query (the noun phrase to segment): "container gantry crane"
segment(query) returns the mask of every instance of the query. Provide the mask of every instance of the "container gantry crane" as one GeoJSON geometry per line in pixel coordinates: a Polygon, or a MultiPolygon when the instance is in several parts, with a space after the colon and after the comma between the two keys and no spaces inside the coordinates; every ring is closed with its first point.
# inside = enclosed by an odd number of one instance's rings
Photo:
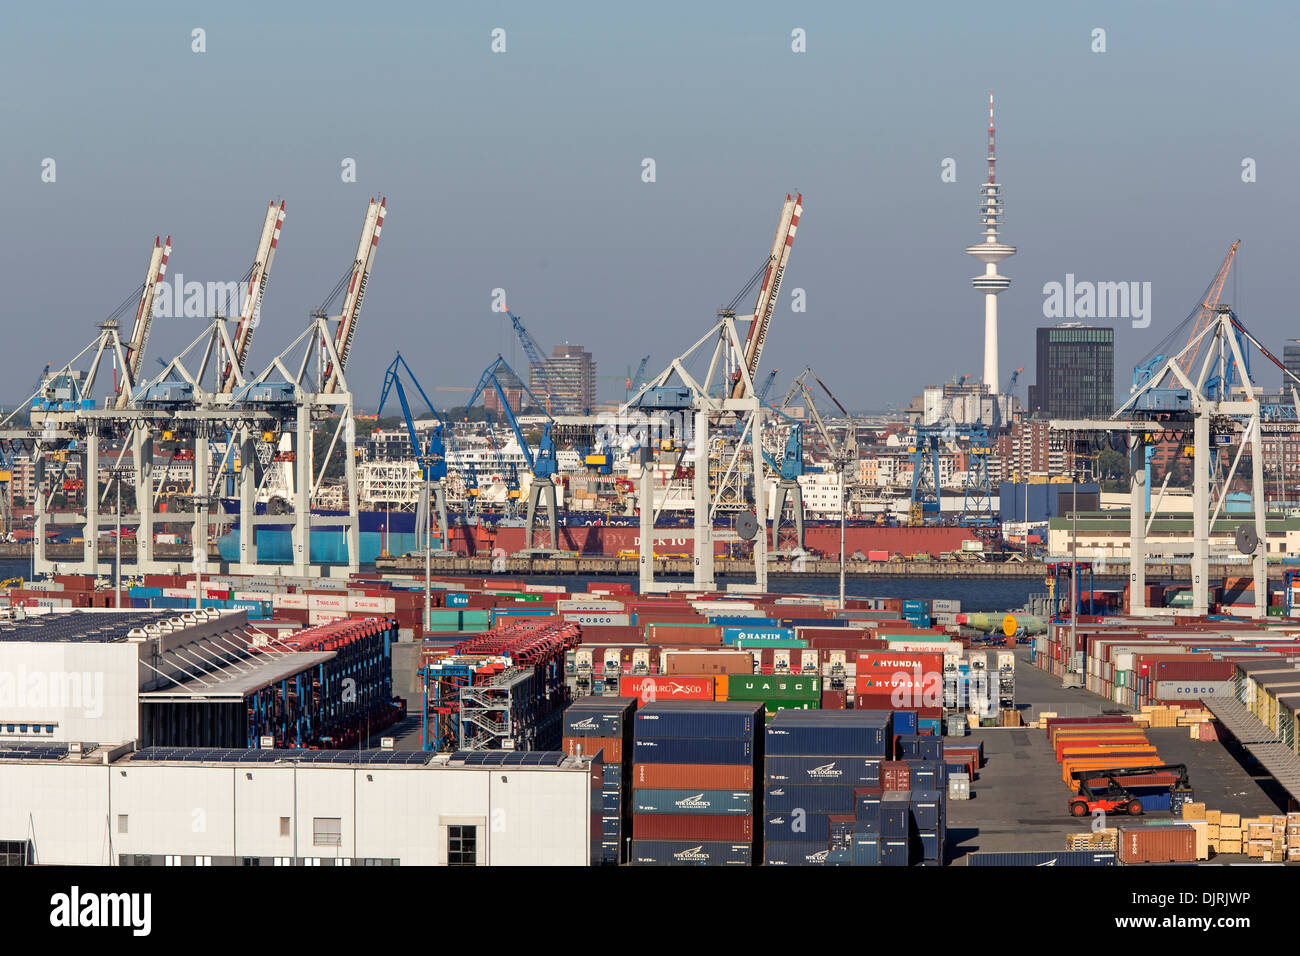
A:
{"type": "Polygon", "coordinates": [[[268,206],[253,263],[248,275],[244,296],[233,340],[233,355],[228,357],[222,371],[218,390],[222,394],[232,394],[246,364],[254,331],[258,322],[262,300],[285,217],[285,202],[281,201],[278,207],[272,200],[268,206]]]}
{"type": "Polygon", "coordinates": [[[349,273],[343,277],[316,314],[320,316],[327,312],[330,303],[341,293],[344,297],[334,336],[334,343],[340,366],[337,370],[328,361],[323,378],[323,393],[333,393],[338,389],[340,373],[345,369],[356,330],[367,284],[386,214],[386,198],[382,196],[377,204],[372,196],[367,210],[355,258],[349,273]]]}
{"type": "MultiPolygon", "coordinates": [[[[752,382],[757,373],[792,245],[802,213],[802,194],[793,199],[787,194],[781,213],[768,261],[760,271],[763,275],[753,315],[749,317],[750,322],[743,350],[743,361],[748,371],[748,379],[752,382]]],[[[730,398],[744,398],[746,390],[745,382],[738,369],[733,376],[730,398]]],[[[735,318],[734,306],[748,286],[724,312],[735,318]]]]}
{"type": "Polygon", "coordinates": [[[506,313],[510,320],[532,369],[535,369],[538,381],[546,395],[546,403],[541,406],[550,412],[552,397],[552,385],[549,375],[549,367],[540,346],[523,324],[521,318],[508,309],[506,313]]]}
{"type": "Polygon", "coordinates": [[[421,477],[424,481],[417,509],[416,521],[417,533],[422,549],[429,548],[428,534],[431,507],[436,508],[444,551],[448,548],[450,542],[444,482],[447,472],[445,435],[450,438],[452,431],[450,425],[442,414],[435,408],[409,366],[399,352],[387,369],[376,415],[381,415],[391,389],[395,391],[400,404],[409,439],[421,468],[421,477]],[[422,443],[416,429],[400,374],[403,370],[424,401],[435,420],[427,442],[422,443]]]}
{"type": "Polygon", "coordinates": [[[552,436],[554,421],[548,412],[536,450],[531,449],[511,408],[507,394],[498,376],[503,369],[519,381],[524,391],[538,407],[543,407],[538,398],[499,354],[497,359],[486,368],[465,407],[471,409],[486,388],[492,387],[500,400],[504,415],[515,436],[532,476],[529,492],[525,536],[525,552],[533,551],[534,523],[539,505],[546,509],[551,546],[548,550],[558,550],[558,514],[554,479],[557,469],[556,445],[552,436]]]}
{"type": "Polygon", "coordinates": [[[126,408],[130,403],[133,389],[138,382],[152,324],[155,298],[158,284],[164,280],[171,249],[171,237],[167,236],[165,243],[156,235],[145,280],[140,295],[130,339],[126,348],[126,365],[113,402],[114,406],[119,409],[126,408]]]}

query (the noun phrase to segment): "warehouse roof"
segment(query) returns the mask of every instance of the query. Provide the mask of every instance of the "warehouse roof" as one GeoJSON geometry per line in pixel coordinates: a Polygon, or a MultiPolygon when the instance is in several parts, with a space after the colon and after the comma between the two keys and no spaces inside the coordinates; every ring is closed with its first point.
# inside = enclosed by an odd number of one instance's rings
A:
{"type": "Polygon", "coordinates": [[[158,611],[88,611],[77,610],[28,616],[20,619],[8,619],[0,621],[0,641],[10,642],[89,643],[109,643],[125,641],[133,629],[142,628],[147,624],[157,623],[163,617],[158,611]]]}

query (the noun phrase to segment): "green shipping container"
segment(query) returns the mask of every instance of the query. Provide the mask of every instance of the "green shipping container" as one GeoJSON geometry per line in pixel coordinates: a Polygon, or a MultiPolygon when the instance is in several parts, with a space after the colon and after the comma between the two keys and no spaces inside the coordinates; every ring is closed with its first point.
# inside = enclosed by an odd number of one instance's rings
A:
{"type": "Polygon", "coordinates": [[[737,649],[758,648],[799,649],[805,649],[809,647],[808,641],[787,638],[765,639],[760,637],[740,639],[736,643],[737,649]]]}
{"type": "Polygon", "coordinates": [[[798,675],[763,675],[733,674],[728,676],[727,695],[729,700],[780,701],[821,701],[822,681],[820,676],[798,675]]]}

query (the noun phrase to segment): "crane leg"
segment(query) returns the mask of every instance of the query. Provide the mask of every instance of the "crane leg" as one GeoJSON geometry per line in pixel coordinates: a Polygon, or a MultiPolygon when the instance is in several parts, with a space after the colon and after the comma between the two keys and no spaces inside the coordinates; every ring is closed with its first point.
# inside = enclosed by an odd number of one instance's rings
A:
{"type": "Polygon", "coordinates": [[[793,482],[793,497],[794,519],[796,528],[797,546],[800,551],[804,550],[805,543],[804,526],[804,513],[802,489],[798,482],[793,482]]]}
{"type": "Polygon", "coordinates": [[[442,482],[438,481],[434,485],[435,507],[436,505],[439,521],[439,526],[442,537],[442,550],[450,550],[450,541],[445,489],[442,482]]]}
{"type": "Polygon", "coordinates": [[[541,492],[540,481],[534,480],[530,485],[527,509],[525,540],[525,551],[533,549],[534,531],[534,523],[537,507],[541,492]]]}
{"type": "Polygon", "coordinates": [[[550,535],[550,546],[558,550],[558,521],[556,489],[554,483],[548,480],[546,484],[545,492],[547,499],[547,518],[550,535]]]}
{"type": "MultiPolygon", "coordinates": [[[[774,551],[779,550],[779,543],[780,527],[783,520],[787,493],[787,485],[782,481],[777,484],[775,491],[775,505],[773,516],[771,535],[772,535],[772,547],[774,551]]],[[[760,523],[760,528],[764,527],[760,523]]]]}

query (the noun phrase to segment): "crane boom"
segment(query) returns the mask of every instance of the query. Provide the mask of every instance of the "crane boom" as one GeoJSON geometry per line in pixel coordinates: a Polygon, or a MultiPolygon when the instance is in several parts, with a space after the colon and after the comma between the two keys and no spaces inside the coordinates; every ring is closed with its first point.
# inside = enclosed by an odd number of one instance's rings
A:
{"type": "Polygon", "coordinates": [[[128,345],[126,374],[116,396],[115,402],[116,408],[124,408],[130,400],[130,392],[137,382],[145,353],[153,319],[154,302],[158,283],[164,280],[171,249],[171,237],[167,236],[165,244],[156,236],[131,335],[128,345]]]}
{"type": "Polygon", "coordinates": [[[337,390],[339,377],[346,365],[363,301],[367,283],[386,213],[386,198],[381,197],[377,204],[372,196],[368,207],[341,312],[335,336],[335,348],[339,357],[340,369],[335,369],[332,365],[326,369],[324,391],[329,394],[337,390]]]}
{"type": "MultiPolygon", "coordinates": [[[[1188,343],[1193,342],[1214,320],[1222,290],[1241,241],[1236,239],[1231,246],[1205,298],[1201,304],[1199,312],[1188,336],[1188,343]]],[[[1189,373],[1194,366],[1200,349],[1198,348],[1185,355],[1180,364],[1185,373],[1189,373]]]]}
{"type": "MultiPolygon", "coordinates": [[[[787,194],[781,213],[769,258],[745,341],[744,361],[751,383],[757,372],[794,238],[802,211],[802,194],[793,199],[787,194]]],[[[746,389],[743,378],[737,373],[731,392],[732,399],[744,397],[746,389]]]]}
{"type": "Polygon", "coordinates": [[[522,323],[522,319],[507,309],[506,314],[510,319],[532,369],[536,367],[539,383],[547,394],[549,409],[549,401],[551,397],[551,385],[548,372],[548,365],[540,347],[534,338],[522,323]]]}
{"type": "Polygon", "coordinates": [[[281,202],[278,207],[272,200],[268,207],[248,281],[233,341],[234,352],[233,361],[228,360],[223,371],[220,391],[224,394],[231,394],[236,382],[236,368],[242,374],[251,348],[251,342],[285,216],[285,202],[281,202]]]}

